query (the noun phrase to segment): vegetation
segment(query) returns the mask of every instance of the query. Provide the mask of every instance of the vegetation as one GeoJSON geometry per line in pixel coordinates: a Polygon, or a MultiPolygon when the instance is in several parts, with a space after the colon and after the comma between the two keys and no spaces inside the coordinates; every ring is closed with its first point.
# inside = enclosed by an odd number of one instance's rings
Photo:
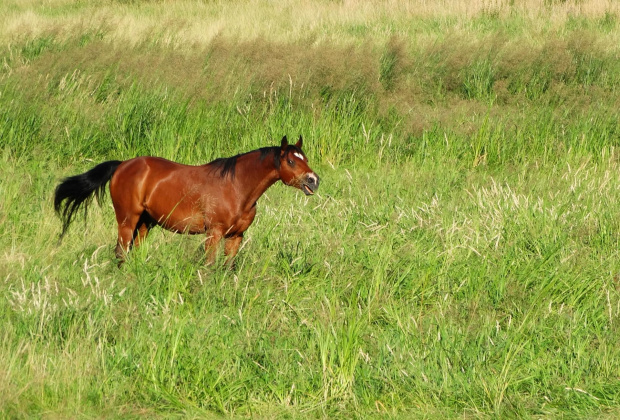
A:
{"type": "Polygon", "coordinates": [[[0,3],[0,413],[7,418],[54,417],[397,417],[520,417],[614,418],[620,414],[620,210],[619,100],[620,96],[620,6],[600,0],[524,2],[375,2],[300,0],[265,2],[11,0],[0,3]],[[276,143],[283,135],[304,136],[304,149],[322,181],[318,196],[308,197],[282,185],[273,186],[259,202],[257,219],[248,231],[234,271],[204,265],[201,237],[175,235],[157,229],[119,270],[113,259],[116,225],[109,200],[90,208],[86,223],[75,223],[59,244],[60,223],[52,209],[52,193],[60,178],[82,172],[105,160],[153,154],[193,165],[276,143]]]}

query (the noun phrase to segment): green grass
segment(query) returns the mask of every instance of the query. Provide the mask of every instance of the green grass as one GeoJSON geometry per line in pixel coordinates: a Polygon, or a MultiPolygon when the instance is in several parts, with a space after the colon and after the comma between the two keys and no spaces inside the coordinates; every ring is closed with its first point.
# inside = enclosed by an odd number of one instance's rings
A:
{"type": "MultiPolygon", "coordinates": [[[[422,16],[394,15],[385,10],[307,27],[309,34],[284,40],[277,28],[270,39],[266,9],[259,9],[256,38],[230,33],[182,47],[164,37],[189,37],[173,20],[192,22],[183,9],[169,11],[151,40],[118,45],[118,26],[75,22],[99,9],[86,4],[68,5],[59,0],[42,9],[30,7],[40,19],[57,19],[31,36],[0,32],[0,247],[0,414],[5,418],[63,417],[454,418],[615,418],[620,412],[620,246],[618,89],[620,78],[614,9],[546,23],[508,5],[465,18],[435,11],[422,16]],[[147,154],[195,164],[277,143],[283,134],[304,137],[304,147],[314,170],[322,177],[320,192],[311,198],[278,183],[262,197],[233,271],[204,265],[203,238],[155,230],[120,270],[113,259],[116,227],[110,199],[90,208],[86,223],[79,217],[59,244],[60,221],[53,212],[52,194],[61,177],[83,172],[101,161],[147,154]],[[344,42],[329,40],[345,33],[344,42]]],[[[109,2],[101,7],[109,17],[130,11],[136,23],[159,12],[159,2],[109,2]]],[[[226,18],[226,6],[187,3],[186,8],[226,18]]],[[[16,3],[0,9],[7,24],[20,15],[39,23],[16,3]]],[[[303,1],[304,14],[330,12],[335,5],[303,1]]],[[[569,2],[551,2],[543,6],[555,14],[569,2]]]]}

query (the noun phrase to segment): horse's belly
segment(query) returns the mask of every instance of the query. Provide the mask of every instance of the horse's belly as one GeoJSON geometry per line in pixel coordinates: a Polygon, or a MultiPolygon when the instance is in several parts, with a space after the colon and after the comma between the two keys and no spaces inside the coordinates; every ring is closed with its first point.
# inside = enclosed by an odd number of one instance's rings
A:
{"type": "Polygon", "coordinates": [[[166,229],[177,233],[194,234],[204,233],[206,230],[204,219],[199,219],[190,216],[189,218],[183,219],[173,219],[161,217],[159,218],[154,218],[157,222],[158,225],[166,229]]]}
{"type": "Polygon", "coordinates": [[[144,205],[145,209],[158,224],[164,228],[171,231],[182,233],[196,234],[203,233],[208,229],[209,209],[208,195],[204,194],[198,194],[194,189],[183,186],[179,186],[168,188],[163,188],[166,184],[162,183],[146,197],[144,205]]]}
{"type": "Polygon", "coordinates": [[[196,210],[179,205],[175,208],[169,210],[165,210],[154,208],[149,208],[149,206],[145,206],[146,210],[156,223],[162,227],[168,230],[179,233],[194,234],[204,233],[207,229],[207,225],[204,213],[198,209],[196,210]]]}
{"type": "Polygon", "coordinates": [[[181,233],[198,234],[210,231],[219,231],[223,236],[228,237],[240,235],[250,226],[253,221],[256,211],[254,206],[248,211],[237,210],[225,200],[221,199],[221,195],[209,194],[196,195],[183,192],[177,196],[171,197],[169,193],[167,201],[150,199],[145,205],[146,210],[159,225],[168,230],[181,233]]]}

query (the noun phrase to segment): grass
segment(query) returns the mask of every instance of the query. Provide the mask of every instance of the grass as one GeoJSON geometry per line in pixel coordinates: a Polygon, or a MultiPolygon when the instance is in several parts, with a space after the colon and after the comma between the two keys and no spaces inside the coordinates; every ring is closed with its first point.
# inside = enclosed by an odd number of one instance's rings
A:
{"type": "Polygon", "coordinates": [[[56,417],[313,417],[616,418],[620,410],[618,231],[619,170],[617,4],[598,1],[490,5],[480,2],[382,4],[302,1],[279,4],[179,2],[55,2],[5,2],[0,8],[0,314],[0,411],[5,418],[56,417]],[[203,265],[202,239],[156,230],[119,271],[113,260],[116,227],[110,200],[91,208],[86,223],[78,219],[59,245],[60,223],[52,211],[52,193],[60,178],[85,171],[101,161],[149,154],[194,164],[276,143],[283,134],[304,136],[304,149],[322,181],[318,195],[309,198],[279,183],[259,200],[257,218],[248,231],[234,271],[203,265]]]}

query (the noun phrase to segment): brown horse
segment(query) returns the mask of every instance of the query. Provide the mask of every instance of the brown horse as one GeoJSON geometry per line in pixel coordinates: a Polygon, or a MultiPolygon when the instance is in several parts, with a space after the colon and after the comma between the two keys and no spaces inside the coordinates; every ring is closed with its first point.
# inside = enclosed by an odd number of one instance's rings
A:
{"type": "Polygon", "coordinates": [[[99,199],[103,196],[106,184],[110,181],[110,192],[118,225],[118,238],[116,253],[120,266],[130,248],[139,245],[153,226],[159,225],[173,232],[194,234],[207,233],[205,248],[208,263],[215,261],[215,251],[220,240],[225,239],[226,263],[231,263],[240,246],[244,233],[254,220],[257,200],[272,185],[280,179],[284,184],[300,189],[307,195],[313,195],[319,185],[319,177],[308,165],[308,161],[302,150],[302,138],[294,145],[289,145],[285,135],[279,147],[266,147],[228,158],[221,158],[202,166],[192,166],[176,163],[159,157],[139,157],[124,161],[110,161],[99,164],[85,173],[64,179],[55,190],[54,208],[63,221],[62,239],[75,214],[82,205],[86,214],[88,205],[94,195],[99,199]]]}

